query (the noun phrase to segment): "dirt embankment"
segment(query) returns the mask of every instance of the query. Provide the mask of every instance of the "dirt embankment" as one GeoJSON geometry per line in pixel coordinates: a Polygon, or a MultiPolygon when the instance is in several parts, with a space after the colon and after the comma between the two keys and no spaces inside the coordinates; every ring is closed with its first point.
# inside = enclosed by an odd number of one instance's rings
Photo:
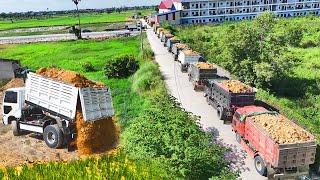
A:
{"type": "MultiPolygon", "coordinates": [[[[77,108],[76,121],[76,127],[77,135],[76,144],[78,151],[79,155],[89,155],[95,153],[99,153],[104,152],[111,149],[115,147],[117,142],[118,142],[119,130],[112,118],[108,118],[101,120],[93,122],[85,122],[82,114],[80,104],[77,108]]],[[[71,71],[67,71],[53,68],[50,69],[44,68],[37,70],[37,73],[44,76],[68,83],[80,88],[91,87],[95,88],[100,87],[104,87],[104,84],[94,82],[89,80],[83,76],[77,73],[71,71]]]]}
{"type": "Polygon", "coordinates": [[[301,143],[310,141],[312,138],[304,129],[296,125],[293,125],[291,121],[282,115],[264,114],[261,115],[259,115],[252,117],[254,122],[260,126],[268,132],[272,139],[276,141],[279,144],[301,143]]]}

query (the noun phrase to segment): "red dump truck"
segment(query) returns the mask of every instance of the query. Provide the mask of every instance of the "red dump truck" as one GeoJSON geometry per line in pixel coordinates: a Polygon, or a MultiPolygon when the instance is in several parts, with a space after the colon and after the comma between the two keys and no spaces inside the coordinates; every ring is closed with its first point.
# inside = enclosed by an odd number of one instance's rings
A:
{"type": "Polygon", "coordinates": [[[232,126],[235,133],[237,141],[241,144],[246,151],[254,160],[255,167],[258,173],[271,179],[303,179],[309,175],[309,165],[315,163],[316,143],[314,136],[290,120],[275,112],[271,112],[262,107],[256,106],[246,106],[237,109],[233,117],[232,126]]]}

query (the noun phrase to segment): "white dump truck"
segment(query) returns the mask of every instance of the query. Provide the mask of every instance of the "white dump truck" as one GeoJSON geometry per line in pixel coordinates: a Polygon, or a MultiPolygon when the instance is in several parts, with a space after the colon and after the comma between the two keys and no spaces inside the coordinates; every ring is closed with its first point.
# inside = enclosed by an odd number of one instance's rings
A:
{"type": "Polygon", "coordinates": [[[202,56],[198,53],[189,49],[185,50],[183,50],[179,52],[178,57],[178,62],[180,63],[181,67],[181,72],[187,72],[188,68],[191,63],[204,62],[204,60],[202,56]]]}
{"type": "Polygon", "coordinates": [[[58,148],[75,137],[75,120],[77,108],[81,107],[84,121],[90,122],[105,119],[114,115],[114,110],[112,104],[112,99],[110,90],[107,88],[79,88],[72,85],[48,78],[42,76],[34,73],[29,73],[27,76],[25,87],[8,89],[5,93],[3,101],[3,120],[5,125],[11,124],[13,129],[13,134],[16,136],[20,135],[22,130],[42,134],[45,142],[50,148],[58,148]]]}

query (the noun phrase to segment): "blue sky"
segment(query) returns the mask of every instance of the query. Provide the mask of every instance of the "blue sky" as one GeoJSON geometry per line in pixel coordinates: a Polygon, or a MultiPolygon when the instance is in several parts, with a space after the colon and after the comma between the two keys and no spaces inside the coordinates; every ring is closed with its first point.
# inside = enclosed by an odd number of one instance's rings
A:
{"type": "MultiPolygon", "coordinates": [[[[48,7],[49,9],[50,10],[63,10],[74,9],[74,5],[71,0],[0,0],[0,12],[13,12],[36,11],[42,11],[47,10],[48,7]]],[[[80,4],[80,8],[105,8],[112,7],[129,6],[150,5],[154,5],[159,4],[160,0],[106,0],[83,0],[80,4]]]]}

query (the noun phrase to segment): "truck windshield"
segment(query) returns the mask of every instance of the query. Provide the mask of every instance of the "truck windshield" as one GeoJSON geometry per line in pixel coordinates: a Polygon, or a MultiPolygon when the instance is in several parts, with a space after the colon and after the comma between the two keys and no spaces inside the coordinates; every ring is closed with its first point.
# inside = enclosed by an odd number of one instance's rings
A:
{"type": "Polygon", "coordinates": [[[17,103],[17,92],[7,91],[5,94],[4,102],[7,103],[17,103]]]}

